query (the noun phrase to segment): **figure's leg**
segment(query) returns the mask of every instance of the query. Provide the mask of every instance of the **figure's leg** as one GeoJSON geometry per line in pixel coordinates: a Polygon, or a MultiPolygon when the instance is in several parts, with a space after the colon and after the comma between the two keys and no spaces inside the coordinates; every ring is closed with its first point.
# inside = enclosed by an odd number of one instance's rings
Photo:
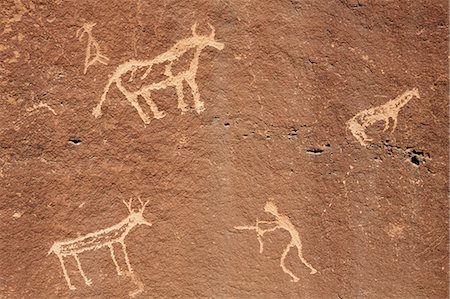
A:
{"type": "Polygon", "coordinates": [[[79,259],[77,255],[78,254],[73,254],[73,256],[75,259],[79,270],[81,275],[83,278],[86,284],[86,285],[90,286],[92,283],[92,281],[86,277],[86,276],[81,266],[80,260],[79,259]]]}
{"type": "Polygon", "coordinates": [[[178,99],[178,108],[183,112],[188,111],[187,106],[187,105],[184,101],[183,83],[183,81],[180,81],[176,86],[176,91],[178,99]]]}
{"type": "Polygon", "coordinates": [[[299,278],[292,273],[289,269],[287,269],[284,263],[285,260],[287,255],[292,247],[294,246],[291,241],[291,243],[289,243],[282,254],[280,262],[280,265],[285,273],[289,274],[292,278],[293,282],[298,282],[299,280],[299,278]]]}
{"type": "Polygon", "coordinates": [[[304,259],[302,252],[302,248],[301,244],[297,244],[296,247],[297,247],[298,255],[299,259],[301,260],[303,264],[311,270],[310,274],[314,274],[317,273],[317,270],[310,264],[304,259]]]}
{"type": "Polygon", "coordinates": [[[58,255],[59,260],[63,271],[64,276],[70,290],[75,290],[76,288],[77,287],[73,286],[68,275],[64,262],[62,256],[58,255]]]}
{"type": "Polygon", "coordinates": [[[133,272],[133,270],[130,263],[128,255],[126,250],[126,246],[124,242],[122,241],[121,243],[124,256],[128,269],[129,273],[132,274],[133,272]]]}
{"type": "Polygon", "coordinates": [[[120,277],[122,274],[122,272],[119,265],[118,265],[117,261],[115,257],[113,245],[111,244],[107,246],[109,247],[112,259],[116,268],[117,273],[120,277]]]}
{"type": "Polygon", "coordinates": [[[198,112],[196,113],[200,113],[205,110],[204,105],[204,104],[200,99],[200,95],[197,84],[196,85],[195,79],[191,78],[193,79],[186,79],[186,81],[190,87],[191,88],[194,102],[195,110],[198,112]]]}
{"type": "Polygon", "coordinates": [[[154,115],[154,118],[159,119],[163,118],[166,115],[164,111],[159,111],[157,106],[153,101],[151,98],[151,95],[149,91],[144,91],[140,93],[144,99],[149,106],[154,115]]]}

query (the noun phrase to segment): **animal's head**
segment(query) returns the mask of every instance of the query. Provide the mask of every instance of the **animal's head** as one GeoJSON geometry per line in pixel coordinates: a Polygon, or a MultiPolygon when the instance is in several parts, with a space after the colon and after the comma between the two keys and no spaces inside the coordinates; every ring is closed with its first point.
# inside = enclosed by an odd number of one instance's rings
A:
{"type": "Polygon", "coordinates": [[[128,217],[130,222],[131,223],[135,225],[143,225],[152,226],[152,224],[145,219],[143,215],[145,208],[149,201],[144,202],[138,197],[139,202],[142,206],[137,210],[132,208],[132,203],[133,199],[131,197],[128,203],[124,201],[123,202],[127,208],[130,214],[128,217]]]}
{"type": "Polygon", "coordinates": [[[265,204],[264,211],[273,215],[276,216],[278,215],[278,209],[274,202],[271,199],[265,204]]]}
{"type": "Polygon", "coordinates": [[[216,41],[215,38],[215,29],[209,22],[208,24],[212,32],[208,35],[198,35],[196,31],[197,23],[196,23],[190,28],[192,29],[192,33],[194,38],[199,38],[200,42],[201,40],[202,47],[210,46],[215,48],[221,51],[224,47],[224,43],[216,41]]]}

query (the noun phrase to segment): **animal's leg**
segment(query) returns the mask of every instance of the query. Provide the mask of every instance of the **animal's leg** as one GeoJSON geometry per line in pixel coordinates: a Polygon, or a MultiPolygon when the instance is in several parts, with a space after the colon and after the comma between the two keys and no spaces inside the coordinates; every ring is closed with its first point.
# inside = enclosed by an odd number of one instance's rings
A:
{"type": "Polygon", "coordinates": [[[135,95],[126,95],[127,98],[131,104],[137,111],[142,120],[145,124],[149,124],[150,123],[150,119],[148,115],[143,111],[139,104],[137,100],[137,96],[135,95]]]}
{"type": "Polygon", "coordinates": [[[183,83],[183,81],[180,81],[176,86],[176,91],[178,99],[178,108],[184,112],[188,111],[187,106],[187,105],[184,101],[183,83]]]}
{"type": "Polygon", "coordinates": [[[120,266],[119,266],[115,257],[113,245],[111,244],[107,246],[109,247],[112,259],[116,268],[117,273],[120,277],[123,274],[120,268],[120,266]]]}
{"type": "Polygon", "coordinates": [[[92,281],[86,277],[86,276],[81,266],[80,260],[79,259],[77,255],[78,254],[73,254],[73,255],[75,259],[79,270],[81,275],[83,278],[86,284],[86,285],[90,286],[92,283],[92,281]]]}
{"type": "Polygon", "coordinates": [[[388,117],[383,121],[385,121],[385,125],[383,131],[384,132],[388,130],[390,125],[390,117],[388,117]]]}
{"type": "Polygon", "coordinates": [[[154,118],[159,119],[165,117],[166,113],[163,111],[159,111],[157,106],[151,98],[151,95],[149,91],[143,91],[141,94],[144,99],[149,106],[154,115],[154,118]]]}
{"type": "Polygon", "coordinates": [[[205,110],[204,105],[204,104],[200,99],[200,95],[197,84],[196,85],[195,79],[186,79],[186,80],[192,91],[193,98],[194,102],[195,110],[198,112],[196,113],[200,113],[205,110]]]}
{"type": "Polygon", "coordinates": [[[58,255],[59,260],[63,271],[64,276],[70,290],[75,290],[76,288],[77,287],[73,286],[70,280],[70,278],[67,272],[62,256],[58,255]]]}
{"type": "Polygon", "coordinates": [[[287,255],[292,247],[294,246],[291,241],[291,243],[289,243],[282,254],[280,261],[280,265],[285,273],[289,274],[292,278],[293,282],[298,282],[299,280],[299,278],[292,273],[289,269],[287,269],[284,263],[285,260],[287,255]]]}
{"type": "Polygon", "coordinates": [[[133,272],[133,270],[130,263],[128,255],[126,250],[126,246],[124,242],[122,241],[121,243],[124,256],[128,269],[129,273],[132,274],[133,272]]]}
{"type": "Polygon", "coordinates": [[[394,122],[393,127],[391,133],[392,134],[393,134],[397,126],[398,120],[398,114],[396,114],[390,117],[392,118],[394,122]]]}
{"type": "Polygon", "coordinates": [[[304,259],[302,252],[302,246],[303,245],[299,244],[294,245],[297,247],[298,255],[299,259],[301,260],[303,264],[311,270],[310,274],[314,274],[317,273],[317,270],[310,264],[304,259]]]}

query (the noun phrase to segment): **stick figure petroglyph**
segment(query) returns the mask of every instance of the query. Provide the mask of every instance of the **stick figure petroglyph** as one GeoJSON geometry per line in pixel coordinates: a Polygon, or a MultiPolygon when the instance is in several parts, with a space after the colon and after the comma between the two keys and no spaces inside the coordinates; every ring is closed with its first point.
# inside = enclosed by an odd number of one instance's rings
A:
{"type": "Polygon", "coordinates": [[[84,72],[82,73],[86,74],[89,67],[97,62],[107,65],[109,60],[106,56],[100,53],[99,45],[95,38],[92,35],[92,30],[96,23],[85,23],[82,27],[77,30],[76,36],[81,42],[85,33],[88,37],[87,44],[85,58],[84,72]]]}
{"type": "Polygon", "coordinates": [[[292,248],[296,248],[298,257],[303,264],[311,270],[310,274],[314,274],[318,271],[309,264],[303,256],[302,249],[302,243],[299,234],[297,230],[290,220],[288,216],[279,213],[277,207],[274,202],[269,201],[265,204],[264,211],[267,213],[271,214],[275,217],[275,221],[261,221],[256,218],[256,224],[253,226],[236,226],[235,229],[240,230],[255,230],[257,234],[257,239],[260,246],[260,253],[263,253],[264,247],[262,238],[265,233],[274,231],[278,229],[282,229],[289,232],[291,240],[287,245],[281,256],[280,262],[280,266],[286,274],[290,275],[293,282],[298,282],[299,278],[285,266],[284,262],[288,254],[292,248]],[[274,225],[276,226],[264,229],[260,227],[261,224],[266,225],[274,225]]]}
{"type": "Polygon", "coordinates": [[[151,92],[171,87],[175,88],[178,100],[178,108],[183,112],[188,110],[187,105],[184,100],[183,85],[183,81],[188,84],[192,93],[195,109],[200,114],[204,109],[204,104],[200,99],[200,95],[196,80],[196,76],[198,69],[199,58],[203,49],[210,46],[220,50],[224,49],[224,44],[215,40],[215,30],[213,26],[209,24],[212,32],[208,35],[198,35],[196,32],[196,23],[192,27],[192,36],[179,41],[167,51],[150,60],[137,60],[133,59],[119,65],[111,76],[105,88],[99,103],[94,109],[92,114],[97,118],[102,115],[102,106],[106,100],[111,85],[115,84],[117,87],[130,103],[134,107],[145,124],[150,123],[150,118],[143,110],[138,102],[138,97],[141,96],[149,106],[156,120],[165,117],[165,112],[158,110],[157,106],[151,97],[151,92]],[[135,91],[131,91],[124,86],[122,76],[131,71],[129,82],[133,81],[135,74],[138,69],[146,69],[145,73],[141,76],[141,80],[144,80],[152,70],[153,66],[159,64],[166,63],[163,80],[156,82],[152,82],[145,84],[135,91]],[[172,72],[172,64],[191,48],[195,50],[193,58],[186,70],[182,71],[175,75],[172,72]]]}
{"type": "Polygon", "coordinates": [[[358,112],[354,117],[347,121],[347,128],[351,131],[353,135],[363,146],[367,146],[368,142],[372,141],[366,134],[366,129],[380,120],[385,122],[384,132],[390,127],[390,119],[393,119],[393,124],[391,134],[394,132],[397,126],[397,120],[399,111],[403,107],[414,97],[420,98],[419,92],[417,88],[405,91],[404,93],[382,105],[358,112]]]}
{"type": "Polygon", "coordinates": [[[142,292],[143,287],[142,283],[138,280],[134,273],[130,263],[126,248],[125,238],[132,229],[138,225],[143,225],[152,226],[152,224],[146,221],[142,215],[148,202],[144,203],[138,198],[141,204],[141,208],[136,211],[132,208],[132,198],[128,203],[124,202],[130,214],[120,222],[110,227],[70,240],[55,242],[51,247],[48,254],[55,253],[59,259],[66,282],[71,290],[76,290],[75,286],[72,284],[64,263],[64,258],[71,256],[75,259],[79,271],[86,285],[91,285],[92,281],[88,279],[82,268],[78,255],[84,252],[97,250],[104,247],[108,247],[118,275],[125,275],[129,276],[142,292]],[[117,261],[114,251],[114,244],[120,243],[128,271],[122,271],[117,261]]]}

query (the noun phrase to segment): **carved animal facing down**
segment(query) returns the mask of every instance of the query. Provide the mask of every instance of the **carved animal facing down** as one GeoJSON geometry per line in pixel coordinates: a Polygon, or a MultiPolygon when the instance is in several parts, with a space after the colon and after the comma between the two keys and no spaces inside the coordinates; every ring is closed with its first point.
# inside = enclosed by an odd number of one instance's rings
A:
{"type": "Polygon", "coordinates": [[[102,64],[107,65],[109,58],[104,55],[100,53],[100,48],[98,43],[92,35],[92,30],[96,23],[85,23],[82,27],[77,30],[76,35],[79,39],[79,41],[82,41],[84,35],[87,34],[87,43],[85,57],[85,62],[84,69],[83,73],[86,74],[89,67],[97,62],[102,64]]]}
{"type": "Polygon", "coordinates": [[[71,256],[75,259],[79,271],[87,286],[93,283],[88,279],[81,266],[78,254],[88,251],[97,250],[104,247],[108,247],[118,275],[124,274],[120,268],[115,256],[114,249],[114,244],[117,243],[121,245],[128,272],[126,272],[139,287],[142,288],[142,284],[135,277],[126,251],[125,238],[132,229],[138,225],[143,225],[152,226],[152,224],[146,221],[142,215],[148,202],[144,203],[138,198],[141,204],[141,208],[136,211],[132,209],[132,198],[128,203],[124,202],[129,212],[128,216],[120,222],[112,226],[71,240],[57,241],[52,245],[48,254],[55,253],[59,259],[66,282],[71,290],[77,289],[72,284],[64,263],[64,257],[71,256]]]}
{"type": "Polygon", "coordinates": [[[289,232],[291,240],[287,245],[281,256],[280,262],[280,266],[285,273],[291,276],[293,282],[298,282],[299,278],[285,266],[285,259],[292,248],[297,249],[297,256],[303,264],[311,270],[309,274],[315,274],[317,270],[309,264],[303,256],[302,249],[302,243],[299,234],[297,230],[290,220],[288,216],[279,213],[278,209],[274,202],[269,200],[265,205],[264,210],[267,213],[271,214],[275,217],[275,221],[261,221],[256,218],[256,224],[253,226],[236,226],[235,229],[240,230],[255,230],[257,234],[257,239],[261,248],[259,250],[262,254],[264,249],[262,238],[266,232],[273,232],[279,229],[285,230],[289,232]],[[275,225],[272,227],[264,229],[260,227],[261,224],[266,225],[275,225]]]}
{"type": "Polygon", "coordinates": [[[198,35],[196,32],[196,23],[192,27],[192,36],[179,41],[167,51],[150,60],[138,60],[132,59],[118,66],[110,78],[104,89],[100,102],[93,110],[93,115],[97,118],[102,115],[102,107],[107,98],[111,85],[115,84],[117,87],[130,103],[134,107],[145,124],[150,123],[150,117],[142,109],[138,101],[140,95],[148,105],[154,116],[154,118],[159,119],[165,117],[165,112],[159,110],[157,106],[151,97],[151,92],[171,87],[175,88],[178,99],[178,108],[183,112],[188,110],[188,105],[184,102],[183,82],[187,83],[191,90],[193,98],[195,110],[200,114],[204,109],[204,104],[200,99],[200,95],[196,80],[196,76],[198,69],[199,58],[203,49],[209,46],[221,50],[224,48],[224,44],[215,40],[215,30],[213,26],[208,24],[212,32],[208,35],[198,35]],[[161,63],[167,63],[164,73],[164,78],[160,81],[145,84],[135,91],[129,90],[124,86],[122,76],[131,71],[129,82],[133,81],[136,71],[141,68],[146,69],[145,73],[141,76],[142,80],[146,78],[151,71],[153,66],[161,63]],[[195,50],[193,58],[186,70],[182,71],[175,75],[172,72],[172,64],[191,48],[195,50]]]}
{"type": "Polygon", "coordinates": [[[379,121],[385,121],[385,126],[383,132],[389,128],[391,119],[393,120],[393,124],[391,134],[394,132],[397,126],[397,120],[399,111],[403,107],[414,97],[420,98],[419,92],[417,88],[405,91],[404,93],[382,105],[358,112],[354,117],[347,121],[347,128],[351,131],[353,135],[363,146],[367,146],[372,139],[368,138],[366,131],[367,128],[379,121]]]}

